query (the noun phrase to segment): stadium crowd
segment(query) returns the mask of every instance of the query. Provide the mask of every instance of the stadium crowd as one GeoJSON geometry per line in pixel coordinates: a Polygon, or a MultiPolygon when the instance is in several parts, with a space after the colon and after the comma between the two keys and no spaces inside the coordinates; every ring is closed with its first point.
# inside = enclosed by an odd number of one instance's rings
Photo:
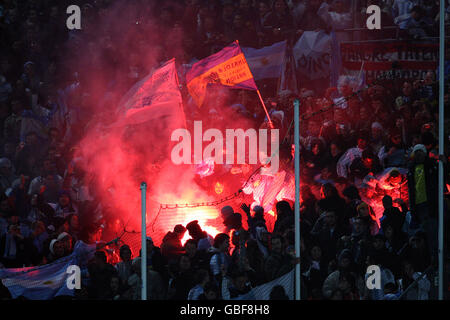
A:
{"type": "MultiPolygon", "coordinates": [[[[448,186],[448,139],[445,155],[439,156],[437,147],[438,87],[436,71],[431,69],[423,78],[374,83],[358,95],[352,95],[355,85],[345,76],[340,78],[339,86],[321,92],[299,81],[298,95],[288,90],[278,93],[268,84],[264,90],[276,128],[287,129],[293,117],[292,100],[298,97],[309,114],[335,101],[336,106],[305,121],[301,128],[301,260],[296,260],[294,252],[294,217],[292,201],[276,202],[276,222],[272,231],[267,227],[262,207],[243,204],[240,208],[224,206],[221,211],[226,232],[212,238],[194,221],[185,226],[178,225],[166,235],[160,247],[147,237],[148,299],[210,300],[236,298],[291,271],[297,262],[301,264],[302,298],[313,300],[397,300],[404,290],[437,262],[437,187],[438,161],[444,161],[448,186]],[[368,265],[378,265],[382,272],[382,288],[370,290],[364,284],[368,265]],[[191,238],[183,244],[181,240],[187,231],[191,238]],[[380,213],[375,213],[374,202],[378,203],[380,213]],[[381,174],[383,180],[373,178],[381,174]]],[[[275,1],[201,1],[197,0],[175,1],[136,1],[136,11],[121,17],[125,22],[96,26],[116,1],[1,0],[0,6],[0,267],[9,268],[45,265],[70,254],[76,242],[99,243],[113,233],[114,224],[102,210],[89,177],[75,165],[74,155],[85,128],[98,119],[90,113],[94,92],[112,92],[118,97],[153,68],[174,56],[185,65],[210,55],[237,39],[242,47],[260,48],[284,40],[293,43],[306,31],[335,29],[339,40],[349,40],[353,36],[342,29],[365,26],[366,6],[377,3],[382,9],[383,26],[398,25],[401,39],[416,40],[437,34],[438,1],[403,0],[357,1],[354,7],[346,0],[275,1]],[[68,30],[65,23],[67,6],[78,3],[82,9],[82,30],[68,30]],[[123,23],[129,27],[153,32],[120,32],[123,23]],[[65,100],[65,93],[76,89],[75,94],[65,100]],[[149,50],[153,61],[143,60],[149,50]],[[94,73],[102,75],[103,81],[90,76],[94,73]],[[93,79],[104,86],[94,85],[93,79]]],[[[82,289],[76,290],[75,299],[140,299],[140,255],[123,243],[114,255],[114,244],[99,249],[89,265],[82,289]]],[[[252,121],[257,129],[266,119],[254,92],[236,91],[235,95],[223,97],[223,102],[252,121]]],[[[432,296],[433,278],[424,275],[402,299],[425,300],[432,296]]],[[[273,286],[270,299],[288,299],[282,286],[273,286]]],[[[217,107],[209,116],[220,123],[221,112],[217,107]]],[[[217,100],[209,99],[202,108],[212,110],[217,100]]],[[[0,296],[8,300],[10,292],[2,285],[0,296]]],[[[446,110],[449,103],[449,87],[447,82],[445,94],[446,110]]],[[[294,166],[290,156],[285,167],[294,166]]],[[[184,87],[185,104],[190,103],[184,87]]]]}

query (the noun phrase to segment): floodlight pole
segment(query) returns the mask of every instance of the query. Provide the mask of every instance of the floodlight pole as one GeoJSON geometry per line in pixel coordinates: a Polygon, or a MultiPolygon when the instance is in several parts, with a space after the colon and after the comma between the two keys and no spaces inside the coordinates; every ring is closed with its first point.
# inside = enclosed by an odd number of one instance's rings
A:
{"type": "Polygon", "coordinates": [[[294,130],[295,148],[294,158],[295,166],[295,254],[296,258],[295,271],[295,300],[301,300],[301,291],[300,287],[301,281],[300,256],[300,204],[299,206],[300,198],[300,166],[299,155],[300,145],[299,141],[300,139],[299,130],[299,106],[300,102],[297,98],[294,101],[294,116],[295,126],[294,130]]]}
{"type": "MultiPolygon", "coordinates": [[[[445,0],[440,0],[440,43],[439,47],[440,51],[439,58],[439,155],[444,155],[444,84],[445,80],[444,67],[445,43],[445,0]]],[[[440,301],[444,299],[444,168],[442,159],[439,159],[439,164],[438,195],[438,201],[439,219],[438,224],[439,228],[438,232],[439,242],[438,240],[439,276],[439,292],[438,296],[440,301]]]]}
{"type": "Polygon", "coordinates": [[[141,278],[142,282],[141,291],[141,300],[147,300],[147,257],[146,234],[146,196],[147,184],[144,182],[142,182],[140,187],[141,191],[141,224],[142,222],[141,229],[141,278]]]}

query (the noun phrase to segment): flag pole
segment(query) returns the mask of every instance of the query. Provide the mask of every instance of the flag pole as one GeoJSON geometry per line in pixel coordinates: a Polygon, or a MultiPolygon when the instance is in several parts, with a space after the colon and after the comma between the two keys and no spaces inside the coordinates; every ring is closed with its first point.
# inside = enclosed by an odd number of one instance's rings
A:
{"type": "MultiPolygon", "coordinates": [[[[445,41],[445,0],[440,0],[440,39],[439,70],[439,154],[441,158],[444,154],[444,84],[445,80],[444,67],[445,41]]],[[[439,226],[438,235],[439,239],[438,244],[439,268],[438,266],[439,274],[439,292],[438,296],[440,301],[444,299],[444,223],[444,172],[443,161],[439,158],[439,163],[438,172],[439,176],[438,181],[438,200],[439,220],[438,224],[439,226]]]]}
{"type": "Polygon", "coordinates": [[[268,119],[270,128],[273,129],[274,127],[268,112],[264,102],[261,96],[259,89],[257,89],[257,93],[263,107],[265,112],[268,119]]]}
{"type": "Polygon", "coordinates": [[[176,66],[176,60],[174,57],[173,60],[175,60],[175,76],[176,82],[180,92],[181,100],[179,104],[179,107],[183,115],[183,120],[186,131],[187,130],[186,115],[185,117],[184,107],[182,102],[183,100],[181,92],[181,87],[178,76],[178,72],[176,66]]]}
{"type": "Polygon", "coordinates": [[[141,247],[141,278],[142,282],[141,291],[141,300],[147,300],[147,257],[146,234],[146,194],[147,184],[143,181],[140,188],[141,190],[141,247]]]}
{"type": "MultiPolygon", "coordinates": [[[[274,127],[269,115],[267,109],[263,100],[261,96],[260,92],[255,83],[257,90],[256,90],[261,103],[263,107],[265,112],[268,119],[270,128],[273,129],[274,127]]],[[[248,64],[246,60],[245,56],[240,48],[239,41],[237,40],[235,40],[235,42],[238,46],[239,47],[239,51],[243,54],[245,61],[248,67],[248,64]]],[[[248,68],[248,69],[251,74],[251,71],[249,67],[248,68]]],[[[252,74],[252,77],[254,80],[253,76],[252,74]]]]}
{"type": "MultiPolygon", "coordinates": [[[[295,98],[294,103],[294,117],[295,125],[294,129],[295,149],[294,157],[295,167],[295,251],[296,259],[300,260],[300,170],[299,151],[300,147],[299,126],[299,100],[295,98]]],[[[300,287],[301,279],[300,261],[297,261],[296,260],[295,271],[295,293],[296,300],[301,300],[301,291],[300,287]]]]}

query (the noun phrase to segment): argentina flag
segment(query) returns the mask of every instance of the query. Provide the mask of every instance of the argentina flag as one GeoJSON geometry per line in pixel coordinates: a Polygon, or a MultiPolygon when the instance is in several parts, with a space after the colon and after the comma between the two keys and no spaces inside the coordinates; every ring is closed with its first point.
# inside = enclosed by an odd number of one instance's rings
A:
{"type": "Polygon", "coordinates": [[[0,269],[0,278],[3,284],[9,291],[13,299],[15,299],[21,296],[31,300],[48,300],[58,296],[74,296],[74,290],[67,287],[67,279],[72,273],[68,272],[70,265],[75,265],[83,269],[95,251],[95,245],[88,245],[79,240],[75,245],[73,253],[70,255],[59,259],[52,263],[46,265],[34,267],[0,269]]]}
{"type": "Polygon", "coordinates": [[[285,58],[286,47],[287,41],[283,41],[274,44],[270,46],[264,47],[260,49],[248,48],[242,48],[242,50],[255,80],[258,80],[272,78],[279,78],[281,74],[282,69],[285,58]]]}

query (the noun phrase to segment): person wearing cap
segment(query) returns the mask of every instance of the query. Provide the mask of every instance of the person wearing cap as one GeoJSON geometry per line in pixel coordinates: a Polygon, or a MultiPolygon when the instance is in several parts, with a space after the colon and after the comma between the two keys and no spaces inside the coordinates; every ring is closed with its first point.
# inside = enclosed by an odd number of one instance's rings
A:
{"type": "Polygon", "coordinates": [[[47,263],[50,263],[60,258],[64,257],[64,244],[60,241],[56,239],[52,239],[50,242],[49,247],[49,254],[47,257],[47,263]]]}
{"type": "Polygon", "coordinates": [[[68,233],[67,232],[63,232],[58,235],[57,240],[63,244],[64,251],[64,255],[68,255],[72,253],[73,247],[73,240],[72,236],[68,233]]]}
{"type": "Polygon", "coordinates": [[[412,217],[418,220],[422,228],[427,234],[431,251],[436,255],[437,241],[437,227],[438,179],[438,171],[437,162],[429,158],[426,147],[422,144],[416,144],[413,148],[407,174],[409,195],[409,204],[412,217]]]}

